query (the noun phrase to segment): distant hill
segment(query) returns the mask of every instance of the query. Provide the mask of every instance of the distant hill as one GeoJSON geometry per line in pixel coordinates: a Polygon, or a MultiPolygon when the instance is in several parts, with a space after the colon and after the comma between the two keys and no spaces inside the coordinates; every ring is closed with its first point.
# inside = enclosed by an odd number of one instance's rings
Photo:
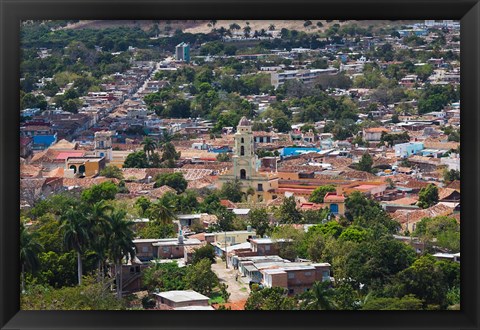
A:
{"type": "Polygon", "coordinates": [[[410,24],[421,21],[406,20],[396,21],[375,20],[347,21],[342,22],[335,20],[328,22],[325,20],[311,20],[312,24],[307,27],[304,26],[305,20],[217,20],[214,26],[211,21],[205,20],[173,20],[169,21],[159,20],[154,21],[132,20],[85,20],[66,26],[65,29],[81,29],[85,28],[98,29],[103,29],[115,27],[139,27],[144,30],[147,31],[153,28],[157,23],[161,34],[164,34],[179,29],[184,32],[195,33],[207,33],[211,31],[213,27],[218,28],[223,27],[228,29],[230,25],[236,23],[243,29],[247,24],[251,27],[251,31],[259,30],[263,29],[268,30],[270,25],[274,24],[276,31],[284,28],[308,32],[306,33],[322,32],[334,24],[344,25],[345,24],[354,23],[361,27],[367,28],[370,24],[377,28],[410,24]],[[317,27],[317,22],[321,22],[324,27],[317,27]]]}

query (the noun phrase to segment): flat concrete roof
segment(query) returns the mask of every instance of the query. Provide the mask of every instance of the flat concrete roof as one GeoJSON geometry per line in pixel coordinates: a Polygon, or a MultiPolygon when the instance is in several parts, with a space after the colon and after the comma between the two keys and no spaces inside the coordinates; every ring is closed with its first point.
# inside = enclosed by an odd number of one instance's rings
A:
{"type": "Polygon", "coordinates": [[[154,294],[158,296],[169,300],[175,302],[185,302],[199,300],[209,300],[209,297],[203,295],[195,291],[191,290],[175,290],[173,291],[162,292],[160,293],[156,293],[154,294]]]}

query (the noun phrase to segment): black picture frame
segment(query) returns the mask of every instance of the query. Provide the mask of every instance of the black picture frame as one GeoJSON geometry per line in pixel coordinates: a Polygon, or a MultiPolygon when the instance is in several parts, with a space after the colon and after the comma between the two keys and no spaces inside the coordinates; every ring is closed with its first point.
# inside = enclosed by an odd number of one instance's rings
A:
{"type": "Polygon", "coordinates": [[[1,307],[0,324],[3,329],[207,329],[262,329],[285,328],[363,329],[479,329],[479,317],[479,214],[480,118],[480,5],[477,0],[395,0],[389,1],[367,0],[298,0],[195,0],[116,0],[35,0],[0,0],[1,43],[0,180],[0,208],[1,212],[0,231],[0,279],[1,307]],[[30,19],[133,19],[344,19],[461,19],[461,128],[462,156],[461,160],[462,182],[462,223],[461,311],[380,311],[276,312],[221,311],[210,313],[189,311],[184,314],[158,311],[93,311],[89,312],[63,311],[19,311],[20,270],[19,263],[19,115],[19,20],[30,19]]]}

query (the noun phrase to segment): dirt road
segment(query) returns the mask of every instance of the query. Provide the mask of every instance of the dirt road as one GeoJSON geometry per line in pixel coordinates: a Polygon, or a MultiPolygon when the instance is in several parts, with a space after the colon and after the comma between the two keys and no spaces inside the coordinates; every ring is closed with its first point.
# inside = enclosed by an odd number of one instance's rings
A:
{"type": "Polygon", "coordinates": [[[227,290],[230,294],[229,302],[233,302],[244,301],[248,298],[250,291],[248,285],[242,282],[240,276],[237,281],[235,277],[236,272],[230,264],[227,270],[225,266],[225,262],[218,258],[217,257],[217,262],[212,265],[212,269],[215,273],[219,279],[221,283],[224,283],[228,285],[227,290]]]}

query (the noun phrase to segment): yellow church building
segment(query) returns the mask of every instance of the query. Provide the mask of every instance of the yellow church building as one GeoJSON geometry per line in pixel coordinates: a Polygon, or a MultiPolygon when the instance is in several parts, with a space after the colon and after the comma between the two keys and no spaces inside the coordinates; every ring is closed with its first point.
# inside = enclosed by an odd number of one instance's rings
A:
{"type": "Polygon", "coordinates": [[[255,151],[254,141],[251,122],[246,117],[242,117],[238,124],[236,133],[234,135],[234,143],[233,168],[229,173],[219,176],[218,185],[220,189],[225,182],[239,180],[242,192],[245,193],[249,201],[260,202],[266,202],[276,198],[275,191],[278,187],[278,177],[276,173],[262,173],[258,171],[258,160],[255,151]]]}

